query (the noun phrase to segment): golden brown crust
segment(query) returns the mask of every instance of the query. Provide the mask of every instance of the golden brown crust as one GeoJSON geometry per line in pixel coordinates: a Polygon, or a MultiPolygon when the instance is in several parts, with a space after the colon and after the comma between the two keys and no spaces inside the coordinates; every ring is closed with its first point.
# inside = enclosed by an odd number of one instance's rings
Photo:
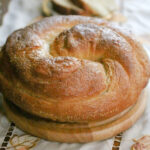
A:
{"type": "Polygon", "coordinates": [[[118,133],[122,132],[132,126],[142,114],[145,108],[147,98],[145,89],[141,94],[135,105],[126,110],[120,114],[102,122],[101,121],[84,123],[74,123],[64,122],[62,123],[40,118],[24,112],[6,100],[3,105],[6,111],[7,116],[8,116],[11,121],[15,122],[16,126],[29,133],[35,136],[37,136],[48,140],[55,141],[72,143],[73,142],[81,142],[79,143],[97,141],[106,139],[118,134],[118,133]]]}
{"type": "Polygon", "coordinates": [[[129,33],[114,25],[99,19],[95,18],[76,16],[57,16],[44,19],[23,29],[21,29],[13,33],[8,39],[2,50],[2,55],[0,61],[0,83],[2,91],[5,97],[24,110],[35,115],[54,120],[69,122],[78,122],[101,121],[114,116],[136,103],[138,97],[142,90],[147,84],[150,73],[149,67],[150,67],[148,58],[140,44],[133,39],[129,33]]]}

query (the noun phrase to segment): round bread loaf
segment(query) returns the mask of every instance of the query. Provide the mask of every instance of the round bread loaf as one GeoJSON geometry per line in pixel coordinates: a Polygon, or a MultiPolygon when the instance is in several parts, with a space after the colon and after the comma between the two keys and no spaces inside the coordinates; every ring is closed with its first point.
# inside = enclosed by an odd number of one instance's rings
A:
{"type": "Polygon", "coordinates": [[[54,121],[60,122],[85,124],[91,122],[98,122],[107,120],[127,110],[135,104],[136,104],[138,98],[148,81],[150,74],[150,64],[147,56],[142,46],[132,37],[130,32],[116,25],[97,18],[78,16],[53,16],[55,17],[46,18],[38,22],[16,31],[10,35],[2,49],[0,56],[0,89],[4,95],[4,98],[8,100],[21,110],[37,117],[54,121]]]}

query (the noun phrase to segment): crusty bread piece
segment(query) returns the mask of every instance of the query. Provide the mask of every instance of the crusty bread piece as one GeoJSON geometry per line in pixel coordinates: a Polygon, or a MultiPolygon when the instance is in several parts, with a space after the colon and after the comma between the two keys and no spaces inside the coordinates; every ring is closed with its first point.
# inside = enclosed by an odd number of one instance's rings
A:
{"type": "Polygon", "coordinates": [[[149,59],[141,45],[125,30],[116,25],[97,18],[91,17],[67,15],[68,16],[57,16],[46,18],[25,28],[15,31],[8,39],[0,54],[0,91],[3,93],[4,97],[12,102],[23,110],[31,114],[56,121],[72,123],[72,122],[81,123],[85,123],[105,120],[114,116],[120,113],[124,110],[135,104],[140,93],[148,82],[150,75],[150,64],[149,59]]]}
{"type": "Polygon", "coordinates": [[[108,16],[113,11],[117,8],[116,4],[114,0],[70,0],[79,7],[90,13],[91,13],[91,15],[99,16],[104,17],[108,16]]]}
{"type": "Polygon", "coordinates": [[[43,0],[42,5],[42,12],[44,17],[46,16],[49,17],[47,16],[57,15],[61,15],[59,13],[52,9],[52,4],[51,0],[43,0]]]}
{"type": "Polygon", "coordinates": [[[43,0],[42,7],[42,14],[43,12],[44,16],[48,16],[52,15],[51,6],[52,8],[51,3],[51,1],[49,0],[43,0]]]}
{"type": "Polygon", "coordinates": [[[85,12],[84,11],[84,10],[75,5],[69,0],[52,0],[52,5],[54,10],[58,12],[59,13],[68,15],[66,14],[73,14],[84,15],[87,13],[85,12]]]}
{"type": "Polygon", "coordinates": [[[141,45],[135,39],[128,30],[125,30],[115,24],[94,17],[90,17],[70,15],[62,16],[58,16],[48,17],[40,21],[29,26],[13,32],[8,38],[0,53],[0,90],[3,94],[5,99],[6,105],[4,105],[5,110],[9,118],[20,128],[29,133],[49,140],[64,142],[88,142],[105,139],[113,136],[127,129],[138,119],[145,109],[146,101],[141,94],[149,80],[150,74],[150,65],[149,58],[141,45]]]}

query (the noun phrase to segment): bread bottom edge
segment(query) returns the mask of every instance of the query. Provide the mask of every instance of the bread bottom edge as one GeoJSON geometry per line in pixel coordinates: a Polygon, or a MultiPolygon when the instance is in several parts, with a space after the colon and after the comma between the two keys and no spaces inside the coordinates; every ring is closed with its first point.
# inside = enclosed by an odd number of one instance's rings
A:
{"type": "Polygon", "coordinates": [[[68,123],[62,123],[45,120],[42,119],[30,118],[30,116],[26,116],[17,109],[18,108],[14,106],[12,107],[5,99],[3,102],[3,106],[7,115],[9,119],[15,123],[17,127],[28,133],[33,135],[47,140],[60,142],[75,143],[83,143],[95,141],[102,140],[112,137],[119,133],[124,131],[131,127],[140,117],[143,113],[145,109],[146,103],[146,89],[144,89],[138,99],[136,104],[123,115],[121,117],[106,123],[107,124],[100,124],[96,126],[91,126],[91,123],[83,124],[72,123],[66,124],[68,123]]]}

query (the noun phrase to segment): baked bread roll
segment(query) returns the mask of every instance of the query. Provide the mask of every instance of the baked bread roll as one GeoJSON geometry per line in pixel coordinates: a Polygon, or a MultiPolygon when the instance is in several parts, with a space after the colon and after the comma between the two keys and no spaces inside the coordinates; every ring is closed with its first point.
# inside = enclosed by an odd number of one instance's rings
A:
{"type": "MultiPolygon", "coordinates": [[[[50,140],[54,140],[64,142],[87,142],[102,139],[102,138],[90,138],[82,135],[86,133],[89,137],[89,131],[94,131],[95,127],[119,118],[126,113],[136,104],[141,93],[148,81],[150,74],[150,65],[149,60],[142,46],[133,38],[129,32],[116,25],[97,18],[78,16],[56,16],[54,17],[46,18],[38,22],[16,31],[9,36],[0,53],[0,89],[4,96],[6,112],[10,118],[22,129],[34,135],[50,140]],[[40,131],[40,127],[35,125],[41,121],[45,121],[47,129],[40,131]],[[67,136],[60,137],[59,133],[63,133],[67,136]],[[77,135],[73,139],[69,138],[73,134],[77,135]],[[39,129],[39,132],[34,130],[34,126],[39,129]],[[54,131],[58,133],[57,139],[55,135],[54,131]],[[31,123],[32,118],[34,123],[31,123]],[[55,130],[55,124],[57,129],[55,130]]],[[[117,130],[113,134],[103,137],[107,138],[116,134],[117,130]]],[[[123,127],[117,131],[119,132],[128,128],[123,127]]]]}
{"type": "Polygon", "coordinates": [[[106,17],[104,18],[106,18],[111,16],[112,14],[111,13],[117,9],[117,6],[114,0],[71,0],[74,4],[83,9],[90,14],[94,16],[106,17]]]}

